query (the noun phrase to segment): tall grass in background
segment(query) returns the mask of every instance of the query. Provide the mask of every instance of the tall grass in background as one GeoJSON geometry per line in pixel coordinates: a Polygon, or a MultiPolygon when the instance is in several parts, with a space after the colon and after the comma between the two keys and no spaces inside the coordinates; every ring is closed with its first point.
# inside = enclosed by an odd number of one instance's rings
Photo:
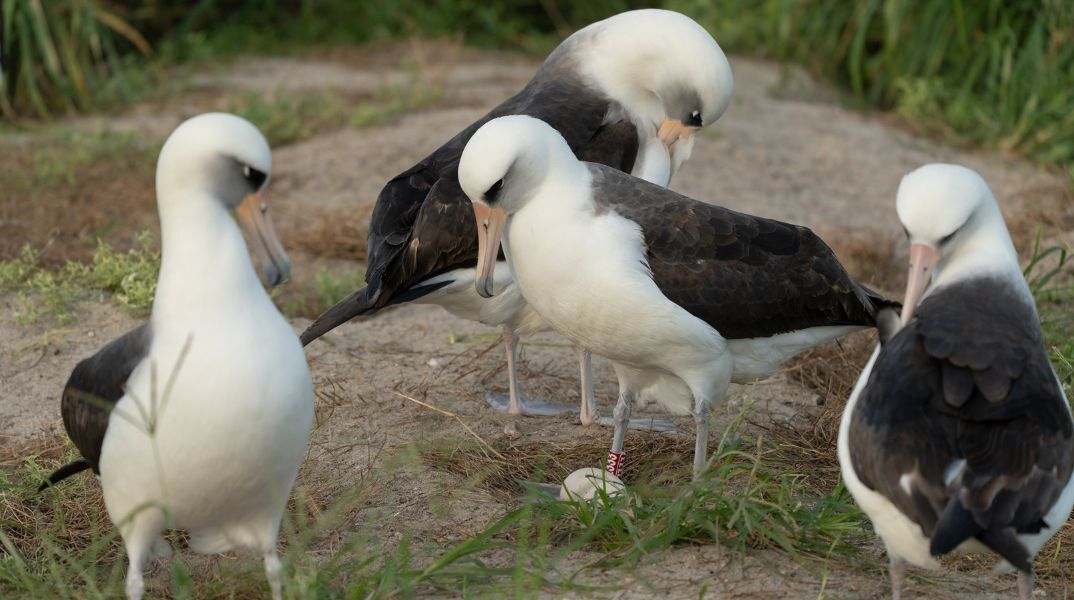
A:
{"type": "Polygon", "coordinates": [[[55,114],[85,111],[96,108],[104,98],[130,97],[131,91],[123,76],[122,64],[130,53],[152,54],[150,44],[135,27],[96,0],[0,0],[0,114],[7,119],[29,114],[45,119],[55,114]]]}
{"type": "Polygon", "coordinates": [[[156,49],[156,64],[213,59],[225,54],[290,52],[311,45],[363,43],[412,35],[461,37],[470,44],[542,53],[575,28],[618,12],[647,5],[679,10],[704,23],[726,49],[801,63],[814,73],[843,87],[863,105],[895,110],[916,126],[960,143],[975,144],[1020,153],[1044,163],[1064,166],[1074,178],[1074,3],[1069,0],[656,0],[366,0],[200,0],[182,4],[151,0],[0,0],[3,10],[2,60],[6,72],[0,103],[4,118],[93,109],[101,90],[116,88],[124,60],[156,49]]]}
{"type": "Polygon", "coordinates": [[[819,76],[842,85],[865,105],[894,109],[915,125],[960,142],[1022,153],[1042,162],[1064,166],[1074,178],[1074,2],[1065,0],[718,0],[669,0],[665,5],[692,15],[709,28],[726,47],[800,63],[819,76]]]}

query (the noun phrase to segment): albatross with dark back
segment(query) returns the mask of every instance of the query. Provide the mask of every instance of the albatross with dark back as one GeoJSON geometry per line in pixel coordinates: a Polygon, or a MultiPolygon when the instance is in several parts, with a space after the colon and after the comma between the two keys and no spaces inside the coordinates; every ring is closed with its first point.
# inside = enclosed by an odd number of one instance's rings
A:
{"type": "Polygon", "coordinates": [[[892,596],[899,598],[905,562],[928,568],[940,567],[935,557],[954,551],[993,551],[1002,558],[996,572],[1017,569],[1021,598],[1032,597],[1032,561],[1043,544],[1066,522],[1074,502],[1074,427],[1068,403],[1048,357],[1035,306],[995,200],[979,175],[964,167],[935,164],[906,175],[898,192],[898,210],[911,243],[911,267],[901,327],[882,327],[882,343],[863,372],[845,410],[839,438],[840,461],[848,489],[872,520],[889,552],[892,596]]]}
{"type": "Polygon", "coordinates": [[[82,457],[51,474],[42,489],[89,468],[98,476],[108,514],[120,531],[129,564],[126,580],[127,597],[137,600],[145,593],[142,569],[153,556],[167,557],[173,549],[161,534],[175,527],[188,531],[190,550],[214,554],[235,549],[251,549],[262,555],[272,597],[282,599],[281,563],[277,551],[278,529],[305,450],[313,418],[313,386],[299,341],[260,283],[239,227],[246,228],[253,251],[262,259],[264,284],[277,285],[287,277],[291,265],[276,236],[261,193],[271,171],[271,154],[266,140],[252,124],[231,114],[209,113],[185,121],[169,137],[160,152],[156,176],[157,203],[161,224],[161,265],[150,320],[76,365],[63,391],[61,408],[64,426],[82,457]]]}
{"type": "Polygon", "coordinates": [[[724,401],[730,382],[749,382],[768,375],[800,351],[873,324],[878,307],[890,303],[854,281],[824,242],[806,228],[740,213],[691,199],[605,166],[578,161],[560,135],[543,122],[523,116],[509,116],[490,121],[473,136],[460,162],[460,182],[474,206],[480,240],[476,287],[482,295],[492,296],[496,252],[501,240],[518,288],[540,317],[562,335],[612,362],[619,380],[620,396],[614,414],[616,430],[607,468],[617,476],[622,466],[625,426],[632,404],[653,401],[672,414],[693,414],[697,431],[693,472],[699,477],[705,467],[710,404],[724,401]]]}
{"type": "MultiPolygon", "coordinates": [[[[690,156],[695,131],[716,121],[728,106],[733,82],[728,61],[713,38],[695,22],[681,14],[660,10],[641,10],[624,13],[591,25],[573,34],[553,51],[524,89],[478,120],[413,167],[389,181],[378,198],[369,226],[367,286],[349,295],[319,317],[300,337],[305,345],[348,320],[405,302],[435,303],[461,317],[503,327],[508,359],[509,395],[505,408],[514,413],[555,414],[563,409],[537,402],[522,403],[518,395],[515,367],[517,334],[533,333],[546,327],[513,287],[507,266],[498,270],[498,298],[486,301],[473,291],[473,270],[479,252],[472,209],[458,182],[458,159],[473,133],[487,121],[504,115],[525,114],[545,121],[561,133],[576,155],[666,186],[680,164],[690,156]]],[[[583,386],[581,416],[585,425],[595,420],[587,353],[581,355],[583,386]]],[[[490,394],[490,403],[501,404],[503,399],[490,394]]]]}

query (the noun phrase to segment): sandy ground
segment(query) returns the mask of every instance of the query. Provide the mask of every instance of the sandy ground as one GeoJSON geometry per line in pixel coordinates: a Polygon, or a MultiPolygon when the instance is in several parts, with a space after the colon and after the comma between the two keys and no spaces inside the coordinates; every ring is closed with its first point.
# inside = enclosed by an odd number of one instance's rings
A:
{"type": "MultiPolygon", "coordinates": [[[[610,441],[610,430],[581,428],[570,419],[511,418],[486,409],[481,393],[506,388],[503,355],[494,330],[452,317],[437,307],[408,306],[343,326],[307,350],[319,393],[314,449],[299,485],[312,487],[330,480],[344,487],[351,478],[369,482],[376,495],[351,523],[357,529],[376,525],[386,540],[411,535],[422,541],[450,543],[477,532],[508,506],[484,491],[464,488],[460,477],[425,466],[412,455],[415,442],[469,436],[459,422],[406,399],[414,398],[452,412],[485,439],[522,435],[552,441],[589,436],[610,441]]],[[[681,193],[741,210],[813,226],[839,251],[841,239],[863,236],[898,257],[901,232],[893,213],[894,194],[902,174],[929,161],[961,162],[978,170],[991,185],[1008,216],[1037,215],[1069,200],[1063,180],[1038,168],[999,156],[950,148],[914,135],[889,115],[860,113],[841,107],[834,94],[801,73],[740,56],[733,59],[736,97],[726,115],[697,141],[692,158],[672,186],[681,193]]],[[[538,64],[532,60],[418,42],[374,52],[346,52],[315,59],[247,59],[215,72],[194,74],[176,96],[133,108],[109,121],[109,127],[135,130],[150,138],[161,138],[184,117],[219,106],[219,89],[284,90],[332,90],[362,96],[407,79],[414,67],[400,68],[399,52],[443,95],[437,103],[379,128],[337,130],[275,150],[272,188],[277,226],[284,241],[315,233],[326,216],[361,227],[383,182],[415,162],[525,83],[538,64]]],[[[634,573],[592,571],[583,578],[612,586],[607,597],[697,597],[702,588],[712,598],[885,597],[888,584],[879,572],[865,574],[836,566],[829,573],[812,573],[771,552],[744,557],[714,545],[678,547],[658,553],[634,573]]],[[[57,407],[63,383],[76,362],[137,323],[121,309],[107,303],[90,303],[74,325],[18,324],[13,315],[15,298],[0,296],[0,444],[63,431],[57,407]]],[[[575,353],[552,333],[525,343],[523,388],[525,394],[577,403],[575,353]]],[[[734,386],[728,406],[716,411],[720,419],[734,414],[745,401],[760,400],[755,418],[787,418],[814,409],[819,398],[784,375],[752,386],[734,386]]],[[[982,598],[1013,594],[1014,580],[955,574],[942,585],[908,584],[912,596],[943,598],[967,595],[982,598]]],[[[298,287],[308,283],[316,268],[348,262],[296,251],[293,255],[298,287]]],[[[616,386],[607,363],[596,361],[600,410],[609,413],[616,386]]],[[[890,290],[902,281],[872,281],[890,290]]],[[[299,332],[308,321],[297,319],[293,326],[299,332]]]]}

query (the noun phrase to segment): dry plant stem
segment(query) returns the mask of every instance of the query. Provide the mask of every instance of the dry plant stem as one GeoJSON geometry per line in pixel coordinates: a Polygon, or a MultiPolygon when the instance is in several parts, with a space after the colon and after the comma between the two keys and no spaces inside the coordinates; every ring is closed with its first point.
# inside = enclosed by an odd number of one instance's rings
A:
{"type": "Polygon", "coordinates": [[[490,445],[462,420],[460,416],[452,412],[429,404],[414,398],[393,390],[394,394],[429,409],[444,415],[456,419],[462,427],[484,447],[503,460],[507,460],[507,458],[490,445]]]}

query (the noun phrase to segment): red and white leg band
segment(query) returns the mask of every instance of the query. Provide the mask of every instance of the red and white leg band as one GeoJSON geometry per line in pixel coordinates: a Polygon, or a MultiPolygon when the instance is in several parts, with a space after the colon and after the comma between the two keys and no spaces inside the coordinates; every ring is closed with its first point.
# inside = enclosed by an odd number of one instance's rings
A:
{"type": "Polygon", "coordinates": [[[625,453],[619,452],[609,452],[605,470],[619,478],[625,458],[625,453]]]}

